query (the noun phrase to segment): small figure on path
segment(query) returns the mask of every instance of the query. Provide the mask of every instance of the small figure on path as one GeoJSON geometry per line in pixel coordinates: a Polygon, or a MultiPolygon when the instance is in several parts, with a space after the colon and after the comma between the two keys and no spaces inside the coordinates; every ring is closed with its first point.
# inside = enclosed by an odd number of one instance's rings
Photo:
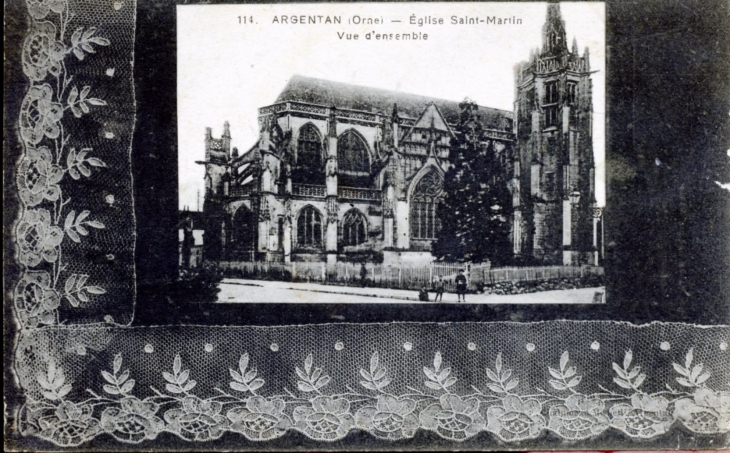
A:
{"type": "Polygon", "coordinates": [[[467,286],[467,280],[463,269],[460,269],[458,274],[455,279],[457,294],[457,302],[465,302],[465,297],[467,286]]]}
{"type": "Polygon", "coordinates": [[[367,271],[364,261],[361,265],[360,274],[361,280],[361,284],[363,288],[366,287],[367,279],[367,271]]]}
{"type": "Polygon", "coordinates": [[[419,295],[419,300],[421,301],[425,301],[425,302],[429,301],[429,297],[427,288],[425,287],[424,287],[420,290],[419,295]]]}
{"type": "Polygon", "coordinates": [[[439,276],[435,286],[435,289],[436,293],[434,301],[437,302],[442,302],[443,295],[444,291],[444,284],[443,277],[439,276]]]}

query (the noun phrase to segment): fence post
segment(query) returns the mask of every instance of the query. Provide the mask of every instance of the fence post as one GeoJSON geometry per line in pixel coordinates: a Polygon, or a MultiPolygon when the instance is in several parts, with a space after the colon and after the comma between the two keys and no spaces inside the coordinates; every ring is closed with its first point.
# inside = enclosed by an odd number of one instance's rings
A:
{"type": "Polygon", "coordinates": [[[429,284],[432,284],[433,282],[433,263],[431,263],[429,267],[429,284]]]}
{"type": "Polygon", "coordinates": [[[402,286],[402,269],[400,266],[398,269],[398,278],[399,286],[402,286]]]}

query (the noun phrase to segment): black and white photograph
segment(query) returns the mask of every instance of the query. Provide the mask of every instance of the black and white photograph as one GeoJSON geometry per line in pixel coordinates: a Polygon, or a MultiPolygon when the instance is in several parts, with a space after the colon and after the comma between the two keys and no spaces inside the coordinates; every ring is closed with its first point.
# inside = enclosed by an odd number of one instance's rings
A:
{"type": "Polygon", "coordinates": [[[178,107],[181,270],[193,273],[202,267],[215,268],[223,275],[217,302],[504,303],[604,303],[602,211],[605,203],[605,9],[604,3],[569,3],[421,5],[310,6],[305,16],[290,16],[288,6],[178,6],[178,107]],[[384,23],[380,33],[372,32],[372,23],[384,23]],[[242,23],[219,20],[240,15],[242,23]],[[336,32],[343,20],[349,32],[336,32]],[[322,39],[322,45],[311,48],[312,39],[322,39]]]}
{"type": "Polygon", "coordinates": [[[730,4],[719,0],[432,2],[304,2],[201,0],[6,0],[4,28],[3,240],[4,334],[4,446],[6,451],[328,451],[724,451],[730,446],[730,242],[730,4]]]}

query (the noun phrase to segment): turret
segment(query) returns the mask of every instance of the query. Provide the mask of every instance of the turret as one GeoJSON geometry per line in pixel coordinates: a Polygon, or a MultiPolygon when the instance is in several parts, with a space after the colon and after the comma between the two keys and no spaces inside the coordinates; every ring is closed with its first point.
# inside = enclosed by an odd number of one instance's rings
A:
{"type": "Polygon", "coordinates": [[[391,121],[393,138],[393,143],[395,148],[398,148],[399,144],[399,135],[400,131],[399,130],[400,118],[398,112],[398,108],[396,103],[394,103],[391,117],[391,121]]]}
{"type": "Polygon", "coordinates": [[[591,85],[587,50],[581,55],[576,37],[567,43],[565,23],[562,18],[559,4],[555,0],[547,4],[546,19],[542,29],[542,49],[530,53],[528,62],[521,66],[522,71],[515,79],[517,83],[513,121],[519,158],[520,169],[515,172],[520,191],[514,193],[515,219],[523,224],[515,226],[513,237],[515,253],[527,254],[548,263],[574,264],[581,261],[585,232],[590,232],[589,214],[586,210],[594,196],[593,184],[593,171],[591,85]],[[562,225],[563,238],[553,234],[546,234],[551,225],[562,225]],[[571,194],[581,203],[570,201],[571,194]]]}
{"type": "Polygon", "coordinates": [[[212,128],[210,127],[206,127],[205,130],[205,160],[208,161],[210,160],[210,152],[212,140],[212,128]]]}
{"type": "Polygon", "coordinates": [[[230,157],[231,141],[230,129],[230,125],[228,121],[224,121],[224,128],[221,140],[222,150],[226,153],[226,157],[230,157]]]}
{"type": "Polygon", "coordinates": [[[258,146],[261,153],[265,152],[269,150],[270,140],[270,126],[272,119],[270,118],[265,118],[260,133],[260,138],[258,146]]]}
{"type": "Polygon", "coordinates": [[[568,52],[566,39],[565,24],[561,16],[559,3],[556,1],[548,4],[547,17],[545,24],[543,26],[543,43],[542,56],[560,56],[568,52]]]}

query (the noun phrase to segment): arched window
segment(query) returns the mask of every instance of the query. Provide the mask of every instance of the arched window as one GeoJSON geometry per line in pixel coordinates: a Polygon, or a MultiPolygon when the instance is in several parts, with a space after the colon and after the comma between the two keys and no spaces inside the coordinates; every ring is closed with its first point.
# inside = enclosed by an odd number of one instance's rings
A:
{"type": "Polygon", "coordinates": [[[320,214],[313,206],[307,206],[301,210],[297,220],[297,244],[300,246],[318,247],[322,245],[322,223],[320,214]]]}
{"type": "Polygon", "coordinates": [[[295,169],[292,173],[292,180],[297,183],[320,184],[324,184],[324,175],[322,161],[322,138],[317,128],[313,124],[308,123],[299,129],[297,144],[297,157],[295,169]]]}
{"type": "Polygon", "coordinates": [[[233,215],[232,230],[230,234],[230,243],[238,250],[247,250],[253,248],[254,244],[256,225],[255,219],[253,213],[245,206],[240,206],[233,215]]]}
{"type": "Polygon", "coordinates": [[[356,209],[351,209],[345,214],[342,225],[343,245],[348,246],[355,246],[367,241],[367,222],[364,215],[356,209]]]}
{"type": "Polygon", "coordinates": [[[367,173],[370,168],[370,158],[366,143],[362,137],[353,130],[348,130],[338,138],[337,149],[338,166],[340,172],[367,173]]]}
{"type": "Polygon", "coordinates": [[[416,186],[410,201],[410,237],[413,239],[435,239],[437,234],[440,229],[440,220],[437,216],[437,206],[441,199],[443,190],[443,180],[439,172],[434,169],[432,169],[422,177],[416,186]]]}

